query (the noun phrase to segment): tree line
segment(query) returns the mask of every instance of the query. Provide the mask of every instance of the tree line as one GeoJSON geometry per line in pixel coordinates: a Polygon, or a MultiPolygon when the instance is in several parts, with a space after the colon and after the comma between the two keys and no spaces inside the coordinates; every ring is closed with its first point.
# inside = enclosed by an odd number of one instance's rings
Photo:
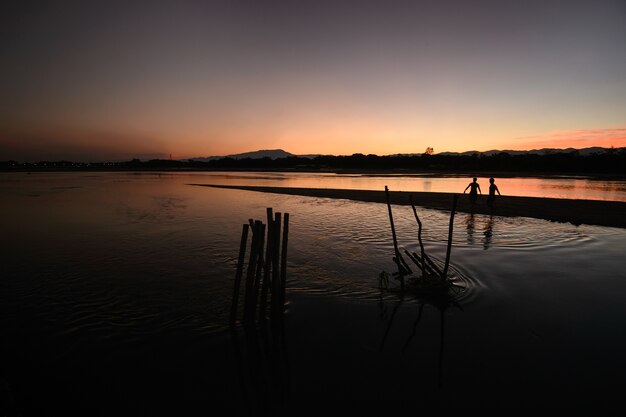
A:
{"type": "Polygon", "coordinates": [[[582,156],[578,151],[541,154],[511,154],[504,152],[488,155],[476,153],[469,155],[450,155],[432,154],[385,156],[371,154],[367,155],[358,153],[347,156],[322,155],[310,159],[296,156],[274,159],[268,157],[256,159],[247,158],[237,159],[227,157],[205,161],[197,160],[177,160],[155,159],[143,161],[137,159],[121,162],[101,162],[91,163],[64,161],[43,161],[35,163],[21,163],[14,161],[0,162],[0,169],[5,171],[44,170],[284,170],[317,171],[372,170],[381,171],[398,170],[440,172],[527,172],[544,173],[611,174],[626,175],[626,148],[618,148],[582,156]]]}

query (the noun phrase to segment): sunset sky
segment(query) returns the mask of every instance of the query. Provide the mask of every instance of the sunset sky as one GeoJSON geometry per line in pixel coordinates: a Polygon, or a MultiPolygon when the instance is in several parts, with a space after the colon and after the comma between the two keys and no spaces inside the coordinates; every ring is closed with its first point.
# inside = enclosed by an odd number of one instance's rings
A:
{"type": "Polygon", "coordinates": [[[280,148],[296,154],[413,153],[433,147],[435,152],[553,147],[626,146],[626,0],[554,1],[550,0],[312,1],[103,1],[3,1],[0,12],[0,160],[117,160],[164,157],[187,158],[280,148]]]}

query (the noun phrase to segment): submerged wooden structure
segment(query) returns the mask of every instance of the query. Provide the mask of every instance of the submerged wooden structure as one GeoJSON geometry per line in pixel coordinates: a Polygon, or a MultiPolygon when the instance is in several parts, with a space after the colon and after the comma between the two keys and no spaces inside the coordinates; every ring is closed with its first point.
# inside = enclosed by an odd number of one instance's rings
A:
{"type": "Polygon", "coordinates": [[[289,213],[274,212],[272,208],[267,208],[267,221],[250,219],[242,227],[241,239],[233,289],[233,293],[229,319],[232,348],[236,360],[238,380],[242,398],[242,406],[251,415],[283,415],[284,400],[289,394],[289,368],[284,318],[286,294],[286,276],[289,227],[289,213]],[[246,253],[249,246],[249,251],[246,264],[246,253]],[[244,326],[238,327],[238,322],[244,326]]]}
{"type": "MultiPolygon", "coordinates": [[[[418,227],[417,236],[420,248],[420,254],[403,249],[404,254],[410,262],[406,261],[398,245],[388,186],[385,186],[385,191],[394,249],[394,255],[393,260],[397,267],[397,271],[390,276],[400,280],[400,292],[412,292],[422,296],[438,298],[446,298],[458,289],[458,285],[452,282],[448,274],[449,270],[454,222],[456,208],[459,196],[455,194],[453,198],[448,231],[448,238],[445,261],[443,266],[439,265],[426,253],[422,239],[422,223],[418,215],[412,196],[410,196],[410,202],[418,227]],[[417,269],[413,272],[412,267],[417,269]]],[[[383,271],[379,277],[380,288],[389,288],[389,274],[383,271]]]]}
{"type": "Polygon", "coordinates": [[[245,326],[268,319],[268,297],[269,299],[269,317],[273,319],[281,316],[284,311],[286,280],[286,268],[289,227],[289,212],[283,215],[279,212],[274,213],[272,208],[267,208],[267,224],[259,220],[250,219],[242,228],[241,240],[234,284],[229,323],[232,327],[238,322],[238,314],[239,300],[244,272],[246,253],[249,231],[252,231],[249,257],[245,273],[243,305],[243,310],[241,321],[245,326]]]}

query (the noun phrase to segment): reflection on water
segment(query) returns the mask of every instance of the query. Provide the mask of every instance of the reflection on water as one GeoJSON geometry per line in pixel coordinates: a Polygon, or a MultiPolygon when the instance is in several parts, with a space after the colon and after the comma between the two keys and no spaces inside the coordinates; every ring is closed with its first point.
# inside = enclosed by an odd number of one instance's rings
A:
{"type": "MultiPolygon", "coordinates": [[[[6,285],[17,297],[7,299],[8,305],[29,307],[35,310],[41,304],[53,307],[69,328],[83,328],[92,318],[140,332],[157,327],[162,319],[167,326],[199,326],[205,330],[221,328],[236,258],[238,230],[253,212],[262,217],[266,208],[281,203],[286,211],[293,212],[289,288],[297,292],[341,295],[372,300],[377,298],[377,276],[381,270],[387,269],[390,256],[391,235],[386,212],[377,204],[185,186],[191,178],[177,174],[146,174],[106,173],[86,176],[79,173],[38,175],[15,174],[1,182],[3,198],[3,229],[12,242],[5,255],[6,276],[13,277],[6,285]]],[[[454,230],[452,266],[462,280],[468,280],[472,287],[483,287],[483,270],[467,270],[474,248],[520,251],[571,250],[586,258],[601,241],[603,231],[612,229],[578,227],[523,218],[507,218],[459,213],[456,222],[465,226],[454,230]]],[[[425,226],[423,235],[428,251],[436,259],[445,259],[448,214],[432,210],[419,210],[425,226]]],[[[393,211],[399,240],[409,252],[418,251],[417,228],[410,208],[398,207],[393,211]]],[[[292,180],[284,174],[264,174],[266,178],[280,177],[284,181],[302,181],[299,174],[292,180]]],[[[332,175],[319,175],[315,182],[332,175]]],[[[333,187],[333,180],[324,184],[333,187]]]]}
{"type": "MultiPolygon", "coordinates": [[[[385,186],[398,191],[435,192],[462,192],[470,178],[459,176],[438,176],[434,174],[408,175],[338,174],[330,173],[238,172],[153,173],[149,172],[124,173],[109,172],[92,175],[77,173],[35,173],[28,175],[17,173],[0,173],[0,184],[4,185],[4,192],[14,193],[18,195],[26,193],[34,197],[62,192],[85,186],[84,182],[95,182],[106,180],[113,182],[129,182],[140,178],[147,182],[165,179],[210,184],[321,188],[383,190],[385,186]],[[74,184],[57,185],[65,180],[74,184]],[[84,184],[76,183],[80,179],[84,184]]],[[[555,177],[545,178],[521,177],[497,178],[498,185],[503,195],[617,201],[626,201],[626,180],[606,180],[587,178],[555,177]]],[[[488,184],[488,178],[479,177],[478,182],[486,191],[488,184]]]]}
{"type": "MultiPolygon", "coordinates": [[[[482,232],[483,237],[482,239],[483,249],[485,250],[489,249],[493,239],[494,233],[494,228],[495,218],[492,214],[488,216],[484,216],[482,220],[484,224],[482,232]]],[[[473,245],[476,243],[474,238],[475,226],[475,217],[474,213],[468,213],[465,221],[467,234],[467,242],[469,245],[473,245]]]]}
{"type": "Polygon", "coordinates": [[[474,213],[469,213],[465,222],[466,223],[467,235],[467,243],[472,246],[475,242],[474,237],[474,230],[475,218],[474,213]]]}
{"type": "Polygon", "coordinates": [[[483,233],[484,237],[483,242],[483,247],[486,251],[488,249],[492,242],[493,234],[494,216],[489,216],[488,220],[487,220],[485,225],[485,229],[483,233]]]}
{"type": "MultiPolygon", "coordinates": [[[[417,374],[439,367],[445,375],[446,392],[462,395],[467,374],[483,402],[496,381],[525,381],[544,400],[552,385],[561,388],[562,398],[585,399],[569,395],[590,387],[588,381],[618,387],[626,368],[622,353],[626,349],[624,293],[626,286],[623,251],[626,246],[626,230],[565,224],[526,218],[509,218],[461,213],[456,214],[450,272],[452,279],[468,285],[458,301],[464,309],[449,308],[440,313],[435,306],[407,300],[394,312],[397,295],[380,293],[377,280],[381,271],[392,269],[393,245],[386,206],[380,204],[187,186],[201,178],[222,183],[231,175],[102,173],[98,174],[4,174],[0,178],[3,245],[0,284],[0,327],[3,331],[2,353],[20,363],[33,363],[33,369],[64,367],[108,375],[113,386],[123,384],[105,369],[125,356],[131,376],[144,370],[132,368],[138,356],[149,370],[165,360],[170,370],[198,368],[196,362],[205,357],[206,343],[226,327],[241,227],[249,217],[264,218],[266,207],[278,207],[291,214],[288,269],[287,337],[297,345],[288,357],[299,370],[286,375],[298,381],[288,387],[300,396],[311,391],[329,395],[321,388],[302,381],[312,375],[323,377],[325,358],[318,351],[339,356],[332,371],[347,378],[330,382],[334,391],[355,384],[370,394],[370,368],[387,379],[387,365],[400,373],[408,366],[417,374]],[[382,362],[378,349],[393,312],[394,318],[384,344],[386,354],[393,348],[409,362],[382,362]],[[319,304],[330,299],[357,305],[332,315],[319,304]],[[441,341],[445,320],[445,350],[441,341]],[[185,357],[192,346],[198,352],[185,357]],[[612,346],[610,352],[597,347],[612,346]]],[[[340,178],[330,175],[263,173],[260,180],[253,174],[234,174],[252,183],[264,182],[294,186],[336,187],[338,182],[353,188],[385,179],[359,176],[340,178]]],[[[449,213],[418,208],[426,251],[436,260],[445,259],[449,213]]],[[[398,240],[410,253],[419,251],[416,222],[410,206],[393,207],[398,240]]],[[[243,362],[254,350],[243,340],[240,345],[243,362]]],[[[277,351],[265,348],[261,334],[257,344],[269,358],[277,351]]],[[[429,178],[434,192],[447,179],[429,178]]],[[[420,178],[389,180],[419,185],[420,178]]],[[[429,392],[406,387],[405,395],[429,392]]],[[[28,378],[29,373],[18,370],[13,374],[28,378]]],[[[504,178],[497,181],[505,195],[504,178]]],[[[215,365],[204,361],[202,371],[215,365]]],[[[132,378],[125,383],[132,392],[132,378]]]]}
{"type": "MultiPolygon", "coordinates": [[[[437,384],[440,389],[444,386],[443,375],[444,347],[445,333],[445,321],[446,311],[453,303],[436,303],[432,312],[438,315],[439,327],[439,335],[438,339],[439,345],[436,353],[437,373],[437,384]]],[[[424,307],[428,304],[433,305],[424,300],[417,301],[417,313],[411,305],[408,306],[409,310],[408,314],[416,316],[409,329],[398,329],[397,331],[405,333],[405,341],[403,342],[400,350],[402,355],[407,355],[407,350],[417,335],[418,326],[421,321],[424,314],[424,307]]],[[[394,304],[391,314],[387,316],[387,307],[382,303],[378,305],[381,310],[381,319],[387,322],[384,334],[381,341],[379,352],[383,351],[396,316],[398,311],[405,301],[401,296],[394,304]]]]}
{"type": "MultiPolygon", "coordinates": [[[[386,185],[391,189],[399,191],[434,192],[462,192],[470,178],[454,176],[419,175],[381,175],[314,173],[202,173],[195,176],[194,181],[210,184],[292,187],[383,190],[386,185]]],[[[497,178],[499,189],[503,195],[617,201],[626,201],[626,180],[600,180],[584,178],[514,178],[497,178]]],[[[479,178],[478,183],[482,183],[485,194],[488,187],[488,178],[479,178]]]]}
{"type": "Polygon", "coordinates": [[[289,395],[289,363],[284,323],[281,319],[279,322],[265,323],[258,326],[247,326],[239,330],[231,329],[230,336],[237,370],[239,394],[243,400],[246,415],[253,416],[276,416],[284,414],[284,407],[289,395]]]}

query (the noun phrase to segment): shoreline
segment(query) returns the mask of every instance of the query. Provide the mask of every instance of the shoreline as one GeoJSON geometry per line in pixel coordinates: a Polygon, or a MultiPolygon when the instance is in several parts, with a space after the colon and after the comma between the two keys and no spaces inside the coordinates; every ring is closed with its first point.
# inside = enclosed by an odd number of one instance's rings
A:
{"type": "MultiPolygon", "coordinates": [[[[456,210],[460,212],[510,217],[527,217],[578,225],[584,224],[588,225],[626,228],[626,202],[594,200],[559,199],[553,198],[506,196],[498,196],[492,209],[486,205],[486,195],[479,195],[477,203],[473,208],[469,204],[467,194],[455,193],[460,196],[456,210]]],[[[325,198],[344,199],[366,202],[386,203],[386,196],[384,191],[344,189],[301,188],[285,187],[249,186],[202,184],[187,184],[189,185],[260,192],[325,198]]],[[[454,193],[389,191],[390,204],[399,205],[410,205],[410,195],[416,206],[432,209],[447,211],[451,210],[454,193]]]]}
{"type": "Polygon", "coordinates": [[[326,174],[398,177],[465,177],[524,178],[535,178],[548,179],[552,178],[567,179],[579,179],[613,181],[626,181],[626,175],[621,173],[578,172],[558,171],[502,171],[480,170],[442,170],[432,169],[428,170],[408,169],[387,169],[345,168],[341,169],[305,168],[292,169],[284,168],[258,168],[254,169],[246,168],[219,168],[214,169],[200,168],[169,168],[165,167],[125,168],[96,167],[90,168],[39,167],[31,169],[22,168],[0,169],[0,173],[55,173],[78,172],[114,172],[137,173],[192,173],[205,172],[209,173],[222,172],[230,172],[234,173],[241,172],[258,172],[326,174]]]}

